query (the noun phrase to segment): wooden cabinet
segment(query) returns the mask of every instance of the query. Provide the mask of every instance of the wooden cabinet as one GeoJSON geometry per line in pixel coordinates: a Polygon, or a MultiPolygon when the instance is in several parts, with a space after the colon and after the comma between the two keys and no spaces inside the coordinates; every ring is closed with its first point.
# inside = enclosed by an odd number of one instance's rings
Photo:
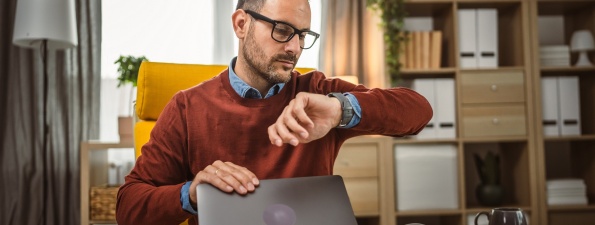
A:
{"type": "MultiPolygon", "coordinates": [[[[108,184],[108,159],[107,150],[110,149],[133,150],[133,143],[109,143],[97,141],[81,141],[80,156],[80,198],[81,196],[80,205],[81,208],[80,225],[98,224],[115,224],[116,220],[111,220],[107,221],[103,220],[92,220],[90,213],[90,192],[92,186],[102,186],[108,184]]],[[[113,200],[115,203],[116,199],[113,200]]]]}
{"type": "MultiPolygon", "coordinates": [[[[364,150],[365,146],[358,146],[351,142],[344,144],[344,151],[337,160],[336,171],[350,173],[355,177],[345,179],[356,206],[361,199],[369,199],[373,202],[378,201],[378,214],[363,220],[363,224],[403,225],[409,223],[418,223],[444,225],[468,225],[476,213],[495,207],[482,205],[475,195],[475,189],[480,182],[475,166],[474,155],[484,156],[489,151],[501,156],[501,182],[507,194],[500,207],[514,207],[523,209],[529,216],[530,224],[551,225],[574,224],[584,225],[592,224],[595,219],[595,145],[595,67],[551,66],[542,65],[540,46],[557,41],[564,45],[569,45],[573,32],[586,29],[595,35],[595,0],[406,0],[404,6],[408,19],[430,22],[431,30],[442,31],[442,56],[439,69],[402,69],[399,86],[412,87],[415,79],[449,78],[455,80],[456,118],[455,125],[457,133],[456,138],[442,139],[389,138],[385,140],[373,139],[379,142],[386,142],[385,148],[364,150]],[[460,205],[458,209],[399,211],[395,205],[396,196],[394,147],[403,144],[412,145],[443,144],[456,145],[458,153],[458,177],[460,205]],[[460,38],[459,9],[493,9],[497,10],[497,66],[492,68],[462,68],[459,56],[460,38]],[[541,80],[545,77],[569,77],[578,77],[579,114],[580,135],[544,136],[544,130],[543,94],[552,90],[543,90],[541,80]],[[587,205],[548,206],[547,181],[556,178],[582,178],[586,186],[587,205]],[[362,158],[361,164],[342,160],[343,157],[362,158]],[[378,167],[370,166],[368,161],[376,157],[378,167]],[[357,179],[359,183],[350,185],[350,179],[357,179]],[[370,173],[376,168],[378,174],[370,173]]],[[[570,64],[577,62],[578,54],[570,52],[570,64]]],[[[589,51],[588,58],[595,64],[595,53],[589,51]]]]}
{"type": "MultiPolygon", "coordinates": [[[[595,219],[595,71],[595,66],[579,67],[572,66],[577,61],[578,53],[570,52],[570,65],[562,66],[550,66],[542,62],[540,49],[544,46],[551,45],[562,45],[571,46],[572,34],[578,30],[587,30],[595,35],[595,1],[589,0],[532,0],[531,4],[532,44],[533,57],[532,62],[535,68],[532,78],[534,89],[536,113],[535,112],[536,150],[538,161],[539,183],[538,187],[540,202],[540,224],[547,225],[555,225],[570,224],[583,225],[592,224],[595,219]],[[578,87],[580,115],[579,120],[582,129],[580,135],[570,135],[548,136],[544,135],[544,113],[542,109],[547,99],[542,99],[545,94],[556,90],[546,89],[542,86],[542,79],[548,77],[570,77],[578,77],[579,83],[578,87]],[[586,185],[587,205],[548,205],[547,181],[561,178],[574,178],[583,179],[586,185]]],[[[591,62],[595,61],[595,56],[590,52],[589,57],[591,62]]]]}
{"type": "Polygon", "coordinates": [[[382,206],[387,198],[384,193],[386,188],[386,166],[383,162],[383,157],[386,153],[388,144],[392,139],[387,137],[375,136],[364,136],[350,139],[344,143],[335,162],[334,169],[334,174],[342,176],[355,214],[359,224],[379,224],[381,220],[388,219],[382,209],[387,207],[382,206]]]}
{"type": "MultiPolygon", "coordinates": [[[[412,87],[416,79],[446,78],[455,80],[456,138],[442,138],[430,139],[400,138],[392,140],[384,154],[389,154],[384,160],[387,167],[381,167],[380,171],[386,170],[387,176],[380,176],[380,180],[387,181],[387,193],[383,195],[393,198],[380,198],[388,209],[381,208],[391,220],[381,220],[384,225],[404,225],[410,223],[417,223],[441,225],[466,225],[472,222],[469,218],[482,211],[487,211],[496,206],[487,206],[480,204],[474,192],[480,182],[473,155],[483,156],[492,151],[501,157],[501,183],[506,192],[503,202],[499,207],[514,207],[523,209],[528,215],[532,224],[540,224],[540,198],[537,149],[536,144],[535,117],[532,50],[531,0],[406,0],[404,7],[408,19],[419,21],[429,21],[431,29],[441,31],[443,35],[442,45],[443,53],[439,69],[408,69],[402,70],[398,86],[412,87]],[[394,146],[405,145],[422,146],[429,145],[449,145],[456,146],[457,156],[459,207],[455,209],[432,210],[397,210],[395,203],[396,196],[395,171],[396,165],[394,146]],[[497,66],[488,68],[462,68],[459,58],[460,37],[459,11],[471,9],[491,9],[496,11],[497,35],[493,38],[497,39],[497,66]]],[[[411,28],[417,31],[424,31],[428,26],[411,28]]]]}

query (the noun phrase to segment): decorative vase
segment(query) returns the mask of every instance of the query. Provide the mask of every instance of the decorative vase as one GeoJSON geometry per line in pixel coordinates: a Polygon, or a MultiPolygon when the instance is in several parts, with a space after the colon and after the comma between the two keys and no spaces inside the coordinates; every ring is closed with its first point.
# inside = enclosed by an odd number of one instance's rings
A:
{"type": "Polygon", "coordinates": [[[501,185],[493,184],[481,184],[477,186],[476,191],[476,196],[478,200],[481,205],[490,206],[498,206],[502,204],[504,198],[505,192],[504,194],[504,189],[501,185]]]}
{"type": "Polygon", "coordinates": [[[118,117],[118,128],[120,139],[120,143],[133,143],[133,118],[132,116],[124,117],[120,116],[122,117],[118,117]]]}

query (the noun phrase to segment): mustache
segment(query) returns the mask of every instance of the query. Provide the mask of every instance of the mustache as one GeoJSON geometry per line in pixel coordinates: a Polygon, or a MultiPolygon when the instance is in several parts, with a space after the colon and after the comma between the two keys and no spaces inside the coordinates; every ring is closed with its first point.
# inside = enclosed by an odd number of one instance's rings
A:
{"type": "Polygon", "coordinates": [[[275,61],[281,60],[284,61],[289,61],[294,63],[295,64],[297,60],[297,55],[291,54],[280,54],[273,57],[274,62],[275,61]]]}

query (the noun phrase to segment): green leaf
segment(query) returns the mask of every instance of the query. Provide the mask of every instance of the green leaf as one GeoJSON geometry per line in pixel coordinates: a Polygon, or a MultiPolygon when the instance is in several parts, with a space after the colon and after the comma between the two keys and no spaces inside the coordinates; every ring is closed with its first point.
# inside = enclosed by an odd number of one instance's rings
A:
{"type": "Polygon", "coordinates": [[[131,83],[135,87],[137,86],[137,82],[140,66],[143,61],[148,61],[147,57],[142,56],[140,57],[136,57],[128,55],[129,56],[121,56],[113,63],[118,65],[117,71],[119,75],[117,79],[118,79],[118,87],[119,87],[127,83],[131,83]]]}

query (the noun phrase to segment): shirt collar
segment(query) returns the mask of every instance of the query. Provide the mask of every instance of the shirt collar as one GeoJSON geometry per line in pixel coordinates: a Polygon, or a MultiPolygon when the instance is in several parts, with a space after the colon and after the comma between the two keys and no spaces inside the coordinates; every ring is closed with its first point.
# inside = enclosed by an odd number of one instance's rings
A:
{"type": "MultiPolygon", "coordinates": [[[[232,87],[235,91],[239,95],[243,98],[253,98],[262,99],[262,96],[258,90],[250,86],[240,78],[237,75],[234,70],[235,64],[238,57],[234,57],[231,61],[229,68],[229,79],[232,87]]],[[[270,88],[264,98],[268,98],[277,94],[283,89],[285,83],[277,83],[270,88]]]]}

